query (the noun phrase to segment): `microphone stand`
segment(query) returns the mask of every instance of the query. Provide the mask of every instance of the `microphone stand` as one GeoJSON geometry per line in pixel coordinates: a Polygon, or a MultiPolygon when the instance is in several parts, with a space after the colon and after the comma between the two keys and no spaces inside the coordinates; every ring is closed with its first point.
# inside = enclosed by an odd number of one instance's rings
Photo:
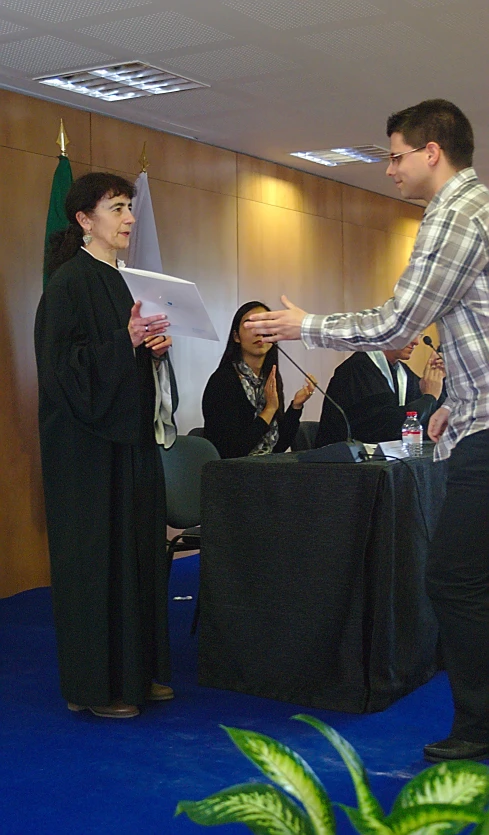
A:
{"type": "MultiPolygon", "coordinates": [[[[323,395],[332,403],[342,416],[347,430],[347,437],[345,442],[341,442],[338,445],[332,444],[328,446],[333,447],[343,444],[352,445],[352,448],[356,450],[356,454],[351,452],[347,458],[333,459],[331,460],[351,460],[352,454],[359,456],[353,460],[364,460],[365,450],[362,444],[353,440],[351,436],[351,429],[349,421],[346,414],[340,405],[323,390],[282,348],[277,342],[276,344],[277,348],[323,395]]],[[[323,457],[321,458],[310,456],[310,460],[328,460],[323,457]]],[[[303,459],[307,461],[307,456],[303,455],[303,459]]],[[[313,452],[317,452],[317,450],[310,450],[309,453],[313,452]]],[[[320,449],[326,450],[329,447],[324,447],[320,449]]]]}

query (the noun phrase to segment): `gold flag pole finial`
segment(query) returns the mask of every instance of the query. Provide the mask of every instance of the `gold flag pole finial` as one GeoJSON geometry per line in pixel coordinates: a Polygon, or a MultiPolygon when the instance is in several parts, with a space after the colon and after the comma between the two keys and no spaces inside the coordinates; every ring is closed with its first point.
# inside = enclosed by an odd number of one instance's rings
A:
{"type": "Polygon", "coordinates": [[[70,141],[66,133],[63,122],[63,120],[61,117],[60,123],[60,127],[58,135],[56,142],[60,147],[60,152],[62,156],[68,156],[67,151],[67,146],[70,141]]]}
{"type": "Polygon", "coordinates": [[[146,140],[143,144],[143,148],[141,154],[141,155],[138,161],[141,167],[141,172],[139,173],[146,173],[148,165],[149,165],[149,161],[146,155],[146,140]]]}

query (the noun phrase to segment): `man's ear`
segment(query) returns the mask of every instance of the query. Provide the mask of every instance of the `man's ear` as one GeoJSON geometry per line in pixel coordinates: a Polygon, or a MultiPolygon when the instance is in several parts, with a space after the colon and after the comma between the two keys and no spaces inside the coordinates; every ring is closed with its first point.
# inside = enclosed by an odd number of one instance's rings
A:
{"type": "Polygon", "coordinates": [[[235,331],[233,331],[233,338],[236,343],[240,344],[240,339],[238,333],[235,331]]]}
{"type": "Polygon", "coordinates": [[[432,166],[436,164],[440,159],[441,149],[439,143],[432,141],[434,142],[428,142],[426,146],[426,150],[428,154],[428,164],[432,166]]]}

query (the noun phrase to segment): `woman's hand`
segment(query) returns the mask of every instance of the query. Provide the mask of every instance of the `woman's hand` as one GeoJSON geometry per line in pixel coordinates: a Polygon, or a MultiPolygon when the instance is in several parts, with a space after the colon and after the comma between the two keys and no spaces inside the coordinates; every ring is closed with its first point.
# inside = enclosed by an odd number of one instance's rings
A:
{"type": "Polygon", "coordinates": [[[297,391],[292,402],[292,407],[295,409],[301,409],[304,404],[312,395],[314,393],[317,382],[316,378],[312,375],[309,375],[310,379],[306,378],[305,383],[303,387],[297,391]]]}
{"type": "Polygon", "coordinates": [[[146,347],[152,351],[152,354],[155,359],[160,359],[168,350],[172,344],[172,337],[163,335],[148,337],[144,340],[146,347]]]}
{"type": "Polygon", "coordinates": [[[165,314],[159,314],[147,317],[141,317],[140,310],[142,305],[142,301],[136,301],[131,310],[131,315],[128,325],[128,329],[132,344],[134,349],[151,337],[162,336],[170,324],[165,314]]]}
{"type": "Polygon", "coordinates": [[[265,384],[264,391],[266,401],[266,405],[260,416],[268,423],[270,423],[279,407],[279,401],[276,382],[276,365],[273,365],[265,384]]]}

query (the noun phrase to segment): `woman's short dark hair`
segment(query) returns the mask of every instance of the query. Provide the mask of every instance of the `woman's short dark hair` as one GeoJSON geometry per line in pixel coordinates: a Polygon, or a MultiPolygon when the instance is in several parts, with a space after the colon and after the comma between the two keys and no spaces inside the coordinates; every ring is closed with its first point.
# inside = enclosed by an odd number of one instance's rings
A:
{"type": "MultiPolygon", "coordinates": [[[[267,311],[271,311],[269,307],[261,301],[254,300],[241,305],[234,315],[231,325],[230,331],[225,349],[218,367],[237,364],[242,358],[241,348],[240,343],[236,342],[234,338],[234,334],[239,334],[239,330],[242,319],[254,308],[260,307],[267,311]]],[[[276,344],[272,344],[270,349],[266,354],[262,369],[263,376],[266,380],[274,364],[276,368],[277,391],[279,399],[279,412],[283,414],[284,408],[283,382],[279,371],[278,360],[278,350],[276,344]]]]}
{"type": "Polygon", "coordinates": [[[474,149],[474,140],[472,128],[470,122],[461,110],[451,102],[441,99],[434,99],[425,101],[391,115],[387,122],[387,133],[389,137],[394,133],[400,133],[406,143],[414,148],[423,147],[430,142],[437,142],[454,168],[458,170],[471,166],[474,149]]]}
{"type": "Polygon", "coordinates": [[[76,179],[70,188],[65,201],[65,211],[69,224],[66,230],[54,233],[50,238],[46,261],[47,274],[51,275],[58,267],[74,256],[83,243],[83,230],[76,218],[76,214],[81,211],[88,215],[92,213],[101,199],[105,197],[112,198],[122,195],[132,200],[136,191],[135,186],[124,178],[108,172],[89,172],[76,179]]]}

